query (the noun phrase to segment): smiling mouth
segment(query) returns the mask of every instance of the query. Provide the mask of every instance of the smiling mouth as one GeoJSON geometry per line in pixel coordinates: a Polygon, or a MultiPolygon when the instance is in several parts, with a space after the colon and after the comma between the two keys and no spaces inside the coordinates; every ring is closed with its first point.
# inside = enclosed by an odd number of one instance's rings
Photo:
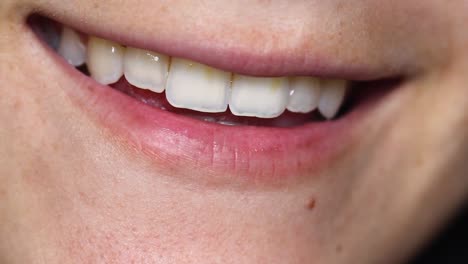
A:
{"type": "MultiPolygon", "coordinates": [[[[72,76],[81,80],[86,77],[87,87],[92,87],[93,93],[88,98],[95,98],[98,93],[99,107],[91,110],[106,115],[105,123],[115,131],[132,131],[132,135],[137,137],[135,144],[144,146],[153,156],[153,160],[159,163],[172,159],[171,164],[192,169],[209,168],[209,174],[245,175],[249,178],[265,178],[270,179],[286,178],[287,174],[299,175],[312,172],[325,166],[350,143],[356,122],[376,99],[396,87],[399,82],[398,76],[375,80],[359,81],[313,76],[265,76],[241,74],[220,69],[187,59],[174,57],[89,35],[41,16],[34,15],[29,18],[28,23],[35,33],[66,62],[78,70],[69,71],[72,76]],[[196,157],[195,162],[180,159],[187,154],[196,157]],[[109,118],[109,111],[120,111],[115,118],[109,118]],[[173,146],[174,140],[183,146],[173,146]]],[[[85,94],[90,89],[82,89],[85,94]]]]}

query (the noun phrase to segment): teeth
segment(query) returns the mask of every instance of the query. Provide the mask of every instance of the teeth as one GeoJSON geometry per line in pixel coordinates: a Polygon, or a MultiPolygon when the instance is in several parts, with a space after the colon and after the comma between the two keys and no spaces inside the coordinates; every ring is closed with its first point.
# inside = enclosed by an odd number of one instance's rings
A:
{"type": "Polygon", "coordinates": [[[316,109],[318,105],[321,90],[320,85],[320,80],[316,78],[310,77],[295,77],[290,79],[290,94],[289,103],[287,109],[292,112],[301,113],[308,113],[316,109]]]}
{"type": "Polygon", "coordinates": [[[333,119],[339,111],[342,105],[346,94],[348,83],[344,80],[324,80],[312,77],[254,77],[234,74],[231,80],[233,74],[204,65],[184,59],[172,58],[171,64],[168,56],[140,49],[129,47],[125,48],[114,42],[94,37],[89,37],[87,48],[78,33],[64,26],[62,33],[58,53],[74,66],[80,66],[86,62],[90,74],[98,82],[105,85],[115,83],[124,75],[128,82],[136,87],[161,93],[166,90],[167,101],[174,107],[182,108],[211,113],[225,112],[229,106],[232,113],[237,116],[242,116],[264,118],[277,118],[287,109],[291,112],[308,114],[316,109],[327,119],[333,119]]]}
{"type": "Polygon", "coordinates": [[[88,44],[88,48],[87,63],[89,71],[91,75],[94,79],[100,83],[105,85],[114,83],[118,81],[123,75],[123,58],[125,50],[122,46],[116,43],[109,41],[93,37],[90,37],[88,44]]]}
{"type": "Polygon", "coordinates": [[[76,32],[69,28],[65,27],[64,26],[58,50],[58,53],[68,61],[71,65],[76,66],[80,66],[85,63],[86,57],[86,48],[85,44],[81,41],[80,37],[76,32]]]}
{"type": "Polygon", "coordinates": [[[285,110],[288,103],[289,95],[288,79],[283,77],[275,78],[268,78],[252,77],[240,75],[235,75],[232,86],[232,92],[229,104],[232,114],[239,116],[248,116],[264,118],[272,118],[280,116],[285,110]]]}
{"type": "Polygon", "coordinates": [[[166,96],[169,103],[175,107],[184,108],[205,112],[226,112],[229,93],[230,79],[231,74],[200,64],[186,60],[173,58],[167,84],[166,96]]]}
{"type": "Polygon", "coordinates": [[[344,100],[347,88],[347,82],[343,80],[322,80],[322,89],[319,101],[318,108],[319,110],[325,118],[330,119],[334,118],[338,112],[344,100]]]}
{"type": "Polygon", "coordinates": [[[139,88],[146,89],[159,93],[164,91],[168,70],[169,59],[168,56],[162,55],[152,52],[134,48],[127,47],[124,58],[124,73],[126,78],[129,83],[139,88]]]}

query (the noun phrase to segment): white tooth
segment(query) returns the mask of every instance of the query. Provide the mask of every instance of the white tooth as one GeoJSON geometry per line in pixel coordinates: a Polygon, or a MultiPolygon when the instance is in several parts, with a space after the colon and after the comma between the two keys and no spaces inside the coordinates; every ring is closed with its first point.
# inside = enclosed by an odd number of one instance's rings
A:
{"type": "Polygon", "coordinates": [[[232,86],[232,91],[229,106],[233,114],[239,116],[248,116],[264,118],[272,118],[280,116],[284,112],[288,102],[289,92],[288,79],[283,77],[277,78],[272,78],[252,77],[240,75],[235,75],[232,86]]]}
{"type": "Polygon", "coordinates": [[[229,93],[230,81],[231,74],[226,72],[209,67],[205,65],[182,59],[173,58],[167,83],[166,94],[168,102],[174,107],[190,109],[205,112],[226,112],[229,93]]]}
{"type": "Polygon", "coordinates": [[[319,110],[325,118],[330,119],[334,118],[339,110],[344,100],[346,92],[347,86],[347,82],[343,80],[322,80],[321,89],[322,87],[318,108],[319,110]]]}
{"type": "Polygon", "coordinates": [[[310,77],[292,77],[290,80],[290,92],[289,103],[287,109],[292,112],[301,113],[308,113],[316,109],[318,105],[321,90],[320,85],[320,80],[316,78],[310,77]]]}
{"type": "Polygon", "coordinates": [[[123,75],[123,59],[125,48],[118,44],[107,40],[91,37],[88,42],[88,46],[87,65],[90,73],[93,78],[100,83],[105,85],[114,83],[118,81],[123,75]]]}
{"type": "Polygon", "coordinates": [[[82,41],[79,35],[73,30],[67,27],[64,27],[61,36],[60,44],[58,49],[58,53],[69,62],[72,66],[80,66],[85,63],[86,57],[86,46],[82,41]]]}
{"type": "Polygon", "coordinates": [[[162,55],[152,52],[134,48],[127,47],[124,58],[124,73],[126,78],[129,83],[139,88],[146,89],[159,93],[163,92],[165,88],[165,84],[168,72],[168,64],[169,60],[168,56],[162,55]]]}

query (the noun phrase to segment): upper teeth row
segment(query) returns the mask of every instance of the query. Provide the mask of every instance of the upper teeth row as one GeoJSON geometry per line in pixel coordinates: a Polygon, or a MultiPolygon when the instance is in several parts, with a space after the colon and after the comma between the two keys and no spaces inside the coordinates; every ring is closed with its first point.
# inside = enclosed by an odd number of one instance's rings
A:
{"type": "Polygon", "coordinates": [[[278,117],[287,109],[292,112],[303,113],[308,113],[318,108],[324,117],[331,119],[336,115],[343,102],[347,87],[347,82],[343,80],[322,79],[311,77],[256,77],[234,74],[180,58],[173,58],[153,52],[120,45],[110,41],[93,37],[89,38],[86,46],[78,34],[69,28],[63,28],[59,52],[70,64],[77,66],[87,63],[88,69],[92,77],[97,81],[105,85],[115,83],[124,75],[128,82],[136,87],[160,93],[166,90],[166,96],[169,103],[175,107],[190,109],[203,112],[226,112],[228,105],[233,115],[266,118],[278,117]]]}

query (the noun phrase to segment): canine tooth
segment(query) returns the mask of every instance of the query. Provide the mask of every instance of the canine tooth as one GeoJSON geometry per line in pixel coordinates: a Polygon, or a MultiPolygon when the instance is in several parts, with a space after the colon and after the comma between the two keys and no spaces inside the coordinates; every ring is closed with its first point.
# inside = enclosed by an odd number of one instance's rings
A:
{"type": "Polygon", "coordinates": [[[125,50],[122,46],[116,43],[106,40],[98,38],[91,37],[88,42],[87,65],[91,75],[94,79],[100,83],[105,85],[114,83],[118,81],[123,75],[123,58],[125,50]]]}
{"type": "Polygon", "coordinates": [[[85,63],[86,59],[86,48],[85,44],[81,41],[80,36],[73,30],[67,27],[64,27],[62,33],[58,51],[59,54],[68,61],[68,63],[74,66],[80,66],[85,63]]]}
{"type": "Polygon", "coordinates": [[[167,83],[166,94],[168,102],[175,107],[195,110],[205,112],[224,112],[227,108],[227,104],[228,100],[231,74],[208,66],[183,59],[178,59],[174,58],[172,61],[167,83]]]}
{"type": "Polygon", "coordinates": [[[272,118],[280,116],[285,111],[288,101],[289,94],[288,79],[283,77],[272,78],[252,77],[240,75],[235,75],[232,87],[232,91],[229,106],[233,114],[239,116],[248,116],[264,118],[272,118]]]}
{"type": "Polygon", "coordinates": [[[135,48],[127,47],[124,58],[124,75],[129,83],[139,88],[146,89],[159,93],[163,92],[165,88],[165,84],[168,72],[168,64],[169,60],[168,56],[163,55],[156,53],[135,48]]]}
{"type": "Polygon", "coordinates": [[[320,80],[316,78],[310,77],[294,77],[290,79],[290,92],[289,103],[287,109],[292,112],[301,113],[308,113],[316,109],[318,105],[321,90],[320,85],[320,80]]]}
{"type": "Polygon", "coordinates": [[[322,88],[318,106],[319,110],[325,118],[330,119],[334,118],[339,110],[344,100],[346,92],[347,86],[347,82],[343,80],[322,80],[322,88]]]}

